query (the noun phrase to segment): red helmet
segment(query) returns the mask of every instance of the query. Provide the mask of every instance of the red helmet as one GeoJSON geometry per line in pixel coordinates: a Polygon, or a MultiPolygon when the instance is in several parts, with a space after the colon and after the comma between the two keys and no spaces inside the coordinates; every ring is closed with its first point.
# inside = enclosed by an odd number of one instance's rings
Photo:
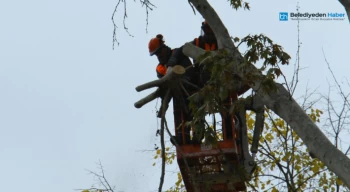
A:
{"type": "Polygon", "coordinates": [[[148,45],[150,56],[154,55],[164,44],[165,41],[163,41],[163,36],[160,34],[159,33],[156,37],[151,39],[148,45]]]}

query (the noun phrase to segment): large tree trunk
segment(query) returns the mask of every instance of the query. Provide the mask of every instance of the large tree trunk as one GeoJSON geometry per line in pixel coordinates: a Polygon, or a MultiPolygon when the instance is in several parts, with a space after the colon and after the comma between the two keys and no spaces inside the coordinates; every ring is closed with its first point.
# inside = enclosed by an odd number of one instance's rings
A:
{"type": "Polygon", "coordinates": [[[346,11],[348,17],[349,23],[350,21],[350,0],[339,0],[339,1],[344,7],[346,11]]]}
{"type": "MultiPolygon", "coordinates": [[[[264,92],[260,87],[261,82],[257,81],[250,85],[262,99],[265,105],[287,122],[303,141],[311,152],[342,180],[350,188],[350,159],[334,146],[314,123],[297,103],[290,95],[286,89],[281,85],[276,83],[278,90],[277,92],[270,91],[269,93],[264,92]]],[[[214,10],[206,0],[189,0],[207,21],[212,28],[218,40],[218,46],[221,50],[223,48],[232,53],[232,59],[237,64],[242,63],[243,57],[233,43],[227,30],[214,10]]],[[[189,43],[184,46],[184,54],[195,59],[204,53],[204,50],[200,49],[189,43]]],[[[234,72],[243,78],[244,74],[235,67],[234,72]]],[[[257,71],[255,66],[251,65],[249,71],[257,71]]]]}

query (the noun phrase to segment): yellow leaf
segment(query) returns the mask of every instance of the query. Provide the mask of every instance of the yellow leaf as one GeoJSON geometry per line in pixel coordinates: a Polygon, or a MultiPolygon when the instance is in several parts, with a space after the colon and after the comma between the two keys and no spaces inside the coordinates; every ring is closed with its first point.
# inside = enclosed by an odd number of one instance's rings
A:
{"type": "Polygon", "coordinates": [[[319,166],[318,165],[314,165],[312,168],[312,170],[315,174],[316,173],[319,171],[319,166]]]}
{"type": "Polygon", "coordinates": [[[264,123],[266,130],[269,130],[270,127],[269,124],[268,125],[265,121],[264,123]]]}
{"type": "Polygon", "coordinates": [[[266,140],[270,142],[271,142],[274,137],[273,137],[271,133],[268,133],[265,137],[266,140]]]}
{"type": "Polygon", "coordinates": [[[338,185],[342,185],[344,183],[338,178],[337,177],[336,182],[338,185]]]}
{"type": "Polygon", "coordinates": [[[159,154],[157,155],[161,154],[161,150],[159,148],[156,152],[156,154],[159,154]]]}
{"type": "Polygon", "coordinates": [[[282,159],[282,161],[287,162],[288,158],[288,156],[286,154],[282,159]]]}
{"type": "Polygon", "coordinates": [[[283,128],[284,126],[284,121],[280,119],[279,119],[276,121],[276,125],[279,127],[283,128]]]}
{"type": "Polygon", "coordinates": [[[247,119],[247,123],[248,129],[253,129],[254,124],[255,122],[252,118],[248,118],[250,119],[247,119]]]}
{"type": "Polygon", "coordinates": [[[155,163],[154,162],[152,166],[155,166],[157,164],[155,163]]]}
{"type": "Polygon", "coordinates": [[[259,141],[260,143],[264,143],[264,138],[262,137],[260,137],[259,141]]]}
{"type": "Polygon", "coordinates": [[[279,190],[277,190],[274,186],[271,192],[279,192],[279,190]]]}

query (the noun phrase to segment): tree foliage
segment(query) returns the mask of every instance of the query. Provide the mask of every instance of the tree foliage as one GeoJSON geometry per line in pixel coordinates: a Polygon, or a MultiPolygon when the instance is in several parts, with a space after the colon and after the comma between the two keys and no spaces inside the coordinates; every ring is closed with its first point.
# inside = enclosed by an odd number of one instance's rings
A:
{"type": "MultiPolygon", "coordinates": [[[[244,85],[251,84],[258,79],[262,82],[260,88],[265,92],[272,92],[276,91],[275,80],[281,76],[285,77],[279,65],[288,65],[291,59],[290,55],[283,51],[283,47],[275,43],[268,37],[262,34],[257,35],[249,35],[241,39],[237,37],[232,39],[238,46],[245,44],[247,48],[243,56],[243,61],[238,65],[229,53],[224,49],[217,51],[214,55],[208,52],[197,59],[211,75],[210,79],[203,88],[190,97],[190,103],[189,107],[193,113],[194,117],[192,121],[186,123],[191,124],[195,132],[204,135],[204,140],[205,144],[214,144],[223,134],[214,132],[215,123],[207,122],[204,117],[210,115],[215,117],[215,113],[222,111],[226,111],[233,114],[242,104],[246,98],[241,98],[229,107],[224,105],[225,99],[233,92],[239,91],[244,85]],[[259,66],[258,71],[255,73],[250,70],[251,65],[259,66]],[[239,77],[234,72],[236,67],[242,73],[244,78],[239,77]],[[262,72],[265,76],[260,76],[262,72]]],[[[252,190],[263,191],[301,191],[305,190],[312,191],[338,191],[346,188],[341,180],[331,172],[327,168],[322,162],[312,156],[298,135],[293,130],[288,123],[266,108],[264,130],[259,141],[259,154],[257,158],[258,166],[254,173],[253,179],[248,183],[248,187],[252,190]]],[[[167,147],[155,150],[154,160],[162,159],[167,164],[173,164],[176,159],[175,147],[167,147]]],[[[315,104],[304,108],[314,123],[321,123],[320,119],[323,113],[315,104]]],[[[254,112],[248,112],[246,113],[249,140],[251,145],[254,122],[254,112]]],[[[167,192],[185,191],[181,174],[177,172],[177,180],[174,185],[167,192]]],[[[235,9],[243,8],[249,10],[250,6],[249,3],[239,0],[229,0],[230,5],[235,9]]],[[[81,192],[96,192],[103,189],[86,189],[81,192]]],[[[146,12],[154,5],[146,1],[146,12]]],[[[119,1],[117,6],[122,2],[126,1],[119,1]]],[[[158,164],[154,161],[153,166],[158,164]]],[[[116,41],[114,31],[114,41],[116,41]]],[[[335,133],[339,136],[339,131],[335,133]]]]}

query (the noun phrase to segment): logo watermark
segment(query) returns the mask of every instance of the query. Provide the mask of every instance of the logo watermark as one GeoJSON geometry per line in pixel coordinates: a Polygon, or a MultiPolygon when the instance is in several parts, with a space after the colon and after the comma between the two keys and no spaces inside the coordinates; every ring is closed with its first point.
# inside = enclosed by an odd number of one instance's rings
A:
{"type": "Polygon", "coordinates": [[[280,21],[288,21],[288,12],[280,12],[279,15],[280,21]]]}
{"type": "Polygon", "coordinates": [[[289,12],[291,13],[285,12],[280,12],[279,15],[279,20],[282,21],[288,21],[288,17],[291,20],[311,20],[315,21],[322,20],[345,20],[345,13],[334,12],[324,13],[311,13],[307,12],[303,13],[297,13],[289,12]]]}

